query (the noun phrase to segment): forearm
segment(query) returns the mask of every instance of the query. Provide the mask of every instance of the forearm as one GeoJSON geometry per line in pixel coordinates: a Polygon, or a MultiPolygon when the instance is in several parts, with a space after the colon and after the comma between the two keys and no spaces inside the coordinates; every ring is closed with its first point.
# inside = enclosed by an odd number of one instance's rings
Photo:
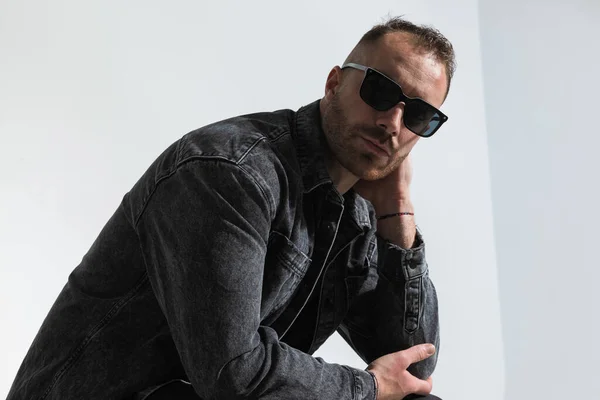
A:
{"type": "MultiPolygon", "coordinates": [[[[359,298],[355,299],[339,332],[368,363],[386,354],[402,350],[421,343],[439,344],[438,308],[435,288],[429,278],[423,241],[416,228],[413,205],[410,199],[410,184],[412,176],[410,157],[407,157],[393,173],[378,181],[359,181],[355,188],[360,195],[371,203],[374,213],[371,217],[376,229],[377,251],[368,262],[370,268],[369,277],[361,289],[359,298]]],[[[434,371],[437,353],[428,359],[412,365],[408,370],[419,378],[426,378],[434,371]]]]}
{"type": "MultiPolygon", "coordinates": [[[[425,253],[425,244],[421,235],[415,231],[414,219],[410,216],[391,217],[392,223],[377,231],[377,250],[369,262],[370,268],[368,276],[360,291],[360,295],[354,300],[342,327],[340,333],[367,363],[385,354],[405,349],[420,343],[431,343],[438,347],[439,343],[438,307],[435,288],[429,277],[428,269],[425,253]],[[405,243],[408,248],[404,248],[390,240],[393,234],[399,241],[407,230],[411,236],[405,243]],[[401,230],[408,224],[409,229],[401,230]],[[388,232],[384,228],[391,227],[388,232]]],[[[437,354],[410,369],[417,377],[426,378],[434,371],[437,354]]],[[[388,208],[387,213],[399,208],[388,208]]],[[[406,206],[402,211],[410,209],[406,206]]]]}
{"type": "MultiPolygon", "coordinates": [[[[431,343],[438,347],[439,343],[438,306],[435,288],[429,277],[427,263],[425,259],[425,245],[420,234],[415,235],[414,243],[412,249],[403,249],[378,235],[376,254],[370,262],[371,266],[368,277],[361,289],[361,295],[354,300],[342,327],[340,333],[367,363],[383,355],[408,348],[419,343],[431,343]]],[[[437,354],[411,367],[411,371],[415,376],[426,378],[434,371],[437,354]]]]}
{"type": "Polygon", "coordinates": [[[372,378],[365,370],[329,363],[320,358],[316,358],[279,341],[276,332],[268,327],[261,326],[255,336],[256,346],[227,363],[220,371],[213,398],[234,399],[248,398],[266,400],[290,399],[355,400],[375,400],[375,384],[372,378]]]}

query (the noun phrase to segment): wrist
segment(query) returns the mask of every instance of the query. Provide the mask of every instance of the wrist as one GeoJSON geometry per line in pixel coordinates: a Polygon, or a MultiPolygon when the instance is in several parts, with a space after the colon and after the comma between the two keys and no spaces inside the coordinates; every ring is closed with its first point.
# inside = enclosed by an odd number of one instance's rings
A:
{"type": "Polygon", "coordinates": [[[412,201],[407,198],[405,199],[389,200],[382,203],[377,204],[373,204],[377,216],[380,216],[397,213],[405,213],[414,214],[414,207],[412,201]]]}
{"type": "Polygon", "coordinates": [[[388,203],[375,208],[375,213],[377,220],[377,231],[380,237],[404,249],[412,248],[415,242],[416,232],[416,227],[414,213],[414,208],[409,199],[402,201],[397,201],[388,203]]]}
{"type": "Polygon", "coordinates": [[[414,213],[410,212],[397,212],[395,213],[394,213],[379,215],[376,216],[377,221],[379,221],[395,217],[410,216],[414,217],[414,213]]]}

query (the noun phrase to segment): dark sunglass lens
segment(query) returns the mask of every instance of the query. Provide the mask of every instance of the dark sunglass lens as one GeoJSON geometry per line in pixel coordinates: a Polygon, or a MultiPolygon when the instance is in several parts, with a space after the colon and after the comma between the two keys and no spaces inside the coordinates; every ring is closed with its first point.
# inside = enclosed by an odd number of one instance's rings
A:
{"type": "Polygon", "coordinates": [[[423,101],[415,100],[406,104],[403,117],[405,126],[413,132],[424,137],[429,132],[433,133],[440,122],[440,119],[436,109],[423,101]],[[436,122],[435,118],[436,114],[438,117],[436,122]]]}
{"type": "Polygon", "coordinates": [[[372,70],[368,70],[361,86],[360,93],[362,99],[370,106],[379,111],[385,111],[390,109],[396,105],[399,102],[402,95],[399,87],[395,83],[384,76],[372,70]]]}
{"type": "Polygon", "coordinates": [[[420,134],[424,137],[428,137],[432,135],[435,133],[443,121],[440,115],[436,114],[431,120],[428,125],[427,129],[420,134]]]}

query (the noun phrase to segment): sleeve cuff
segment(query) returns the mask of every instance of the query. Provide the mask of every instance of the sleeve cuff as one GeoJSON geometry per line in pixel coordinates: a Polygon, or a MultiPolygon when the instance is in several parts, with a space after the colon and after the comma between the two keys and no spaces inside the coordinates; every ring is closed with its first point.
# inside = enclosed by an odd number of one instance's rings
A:
{"type": "Polygon", "coordinates": [[[421,232],[417,229],[414,246],[409,249],[405,249],[382,238],[377,235],[378,249],[378,263],[382,269],[387,278],[393,281],[407,281],[411,279],[419,277],[427,273],[428,267],[425,258],[425,244],[421,232]]]}
{"type": "Polygon", "coordinates": [[[376,379],[374,375],[369,371],[356,369],[351,367],[348,367],[351,371],[353,375],[354,381],[353,399],[360,400],[377,400],[377,388],[376,379]]]}
{"type": "Polygon", "coordinates": [[[378,397],[378,383],[375,374],[370,371],[366,371],[371,375],[373,381],[374,387],[374,399],[376,400],[378,397]]]}

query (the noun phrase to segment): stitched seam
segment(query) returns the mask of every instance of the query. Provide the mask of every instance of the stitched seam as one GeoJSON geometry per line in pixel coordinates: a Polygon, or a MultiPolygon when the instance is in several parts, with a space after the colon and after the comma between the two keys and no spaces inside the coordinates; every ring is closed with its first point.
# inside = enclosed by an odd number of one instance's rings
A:
{"type": "Polygon", "coordinates": [[[243,153],[241,157],[237,160],[236,165],[240,165],[251,151],[261,142],[266,140],[266,137],[262,137],[257,140],[243,153]]]}
{"type": "MultiPolygon", "coordinates": [[[[288,245],[304,257],[304,262],[303,260],[302,265],[312,261],[310,257],[309,257],[302,251],[290,240],[286,236],[281,233],[277,231],[272,231],[269,236],[268,243],[270,243],[274,235],[278,235],[282,237],[287,241],[288,245]]],[[[284,265],[299,277],[299,278],[303,278],[306,272],[301,270],[295,265],[292,263],[287,263],[284,265]]]]}
{"type": "Polygon", "coordinates": [[[173,379],[171,380],[166,382],[154,388],[141,399],[142,400],[147,400],[149,397],[150,396],[154,394],[159,390],[165,387],[165,386],[175,382],[182,382],[187,384],[188,382],[185,381],[181,379],[173,379]]]}
{"type": "Polygon", "coordinates": [[[377,379],[375,375],[372,371],[367,370],[367,371],[370,375],[372,378],[374,385],[374,400],[376,400],[378,397],[378,383],[377,379]]]}
{"type": "Polygon", "coordinates": [[[361,392],[360,380],[356,372],[351,368],[349,368],[351,373],[352,373],[354,383],[353,386],[353,392],[352,394],[354,399],[358,400],[359,398],[359,394],[363,394],[361,392]]]}
{"type": "Polygon", "coordinates": [[[373,261],[374,256],[377,254],[375,250],[376,250],[376,239],[374,240],[369,241],[369,244],[366,257],[368,266],[370,269],[373,265],[377,268],[377,263],[373,261]]]}
{"type": "Polygon", "coordinates": [[[282,127],[279,129],[277,129],[270,133],[274,135],[274,137],[267,138],[270,143],[275,143],[277,142],[286,136],[290,136],[292,134],[291,133],[288,127],[282,127]]]}
{"type": "Polygon", "coordinates": [[[163,176],[157,180],[152,190],[145,200],[143,206],[140,211],[134,222],[134,228],[137,229],[139,222],[147,207],[151,199],[158,189],[162,182],[171,177],[178,172],[179,168],[185,164],[196,161],[219,160],[236,166],[255,183],[256,186],[261,193],[263,197],[269,205],[271,209],[269,214],[273,215],[272,211],[273,207],[262,185],[255,179],[253,175],[249,173],[247,169],[243,168],[243,166],[221,156],[192,156],[183,160],[169,173],[163,176]]]}
{"type": "Polygon", "coordinates": [[[271,219],[274,218],[275,212],[275,204],[272,204],[271,199],[271,197],[267,196],[267,194],[263,187],[251,173],[241,165],[238,165],[238,168],[248,176],[254,183],[261,193],[263,198],[269,206],[270,210],[269,209],[269,214],[271,217],[271,219]]]}
{"type": "Polygon", "coordinates": [[[408,280],[405,285],[405,293],[404,316],[404,328],[405,332],[411,334],[418,330],[420,326],[421,318],[422,300],[421,302],[422,292],[422,287],[423,283],[421,277],[408,280]],[[407,322],[409,303],[409,297],[414,297],[410,295],[408,290],[407,290],[410,285],[411,281],[415,280],[419,282],[418,288],[418,292],[416,295],[418,298],[418,302],[416,312],[416,326],[412,329],[407,329],[407,322]]]}

